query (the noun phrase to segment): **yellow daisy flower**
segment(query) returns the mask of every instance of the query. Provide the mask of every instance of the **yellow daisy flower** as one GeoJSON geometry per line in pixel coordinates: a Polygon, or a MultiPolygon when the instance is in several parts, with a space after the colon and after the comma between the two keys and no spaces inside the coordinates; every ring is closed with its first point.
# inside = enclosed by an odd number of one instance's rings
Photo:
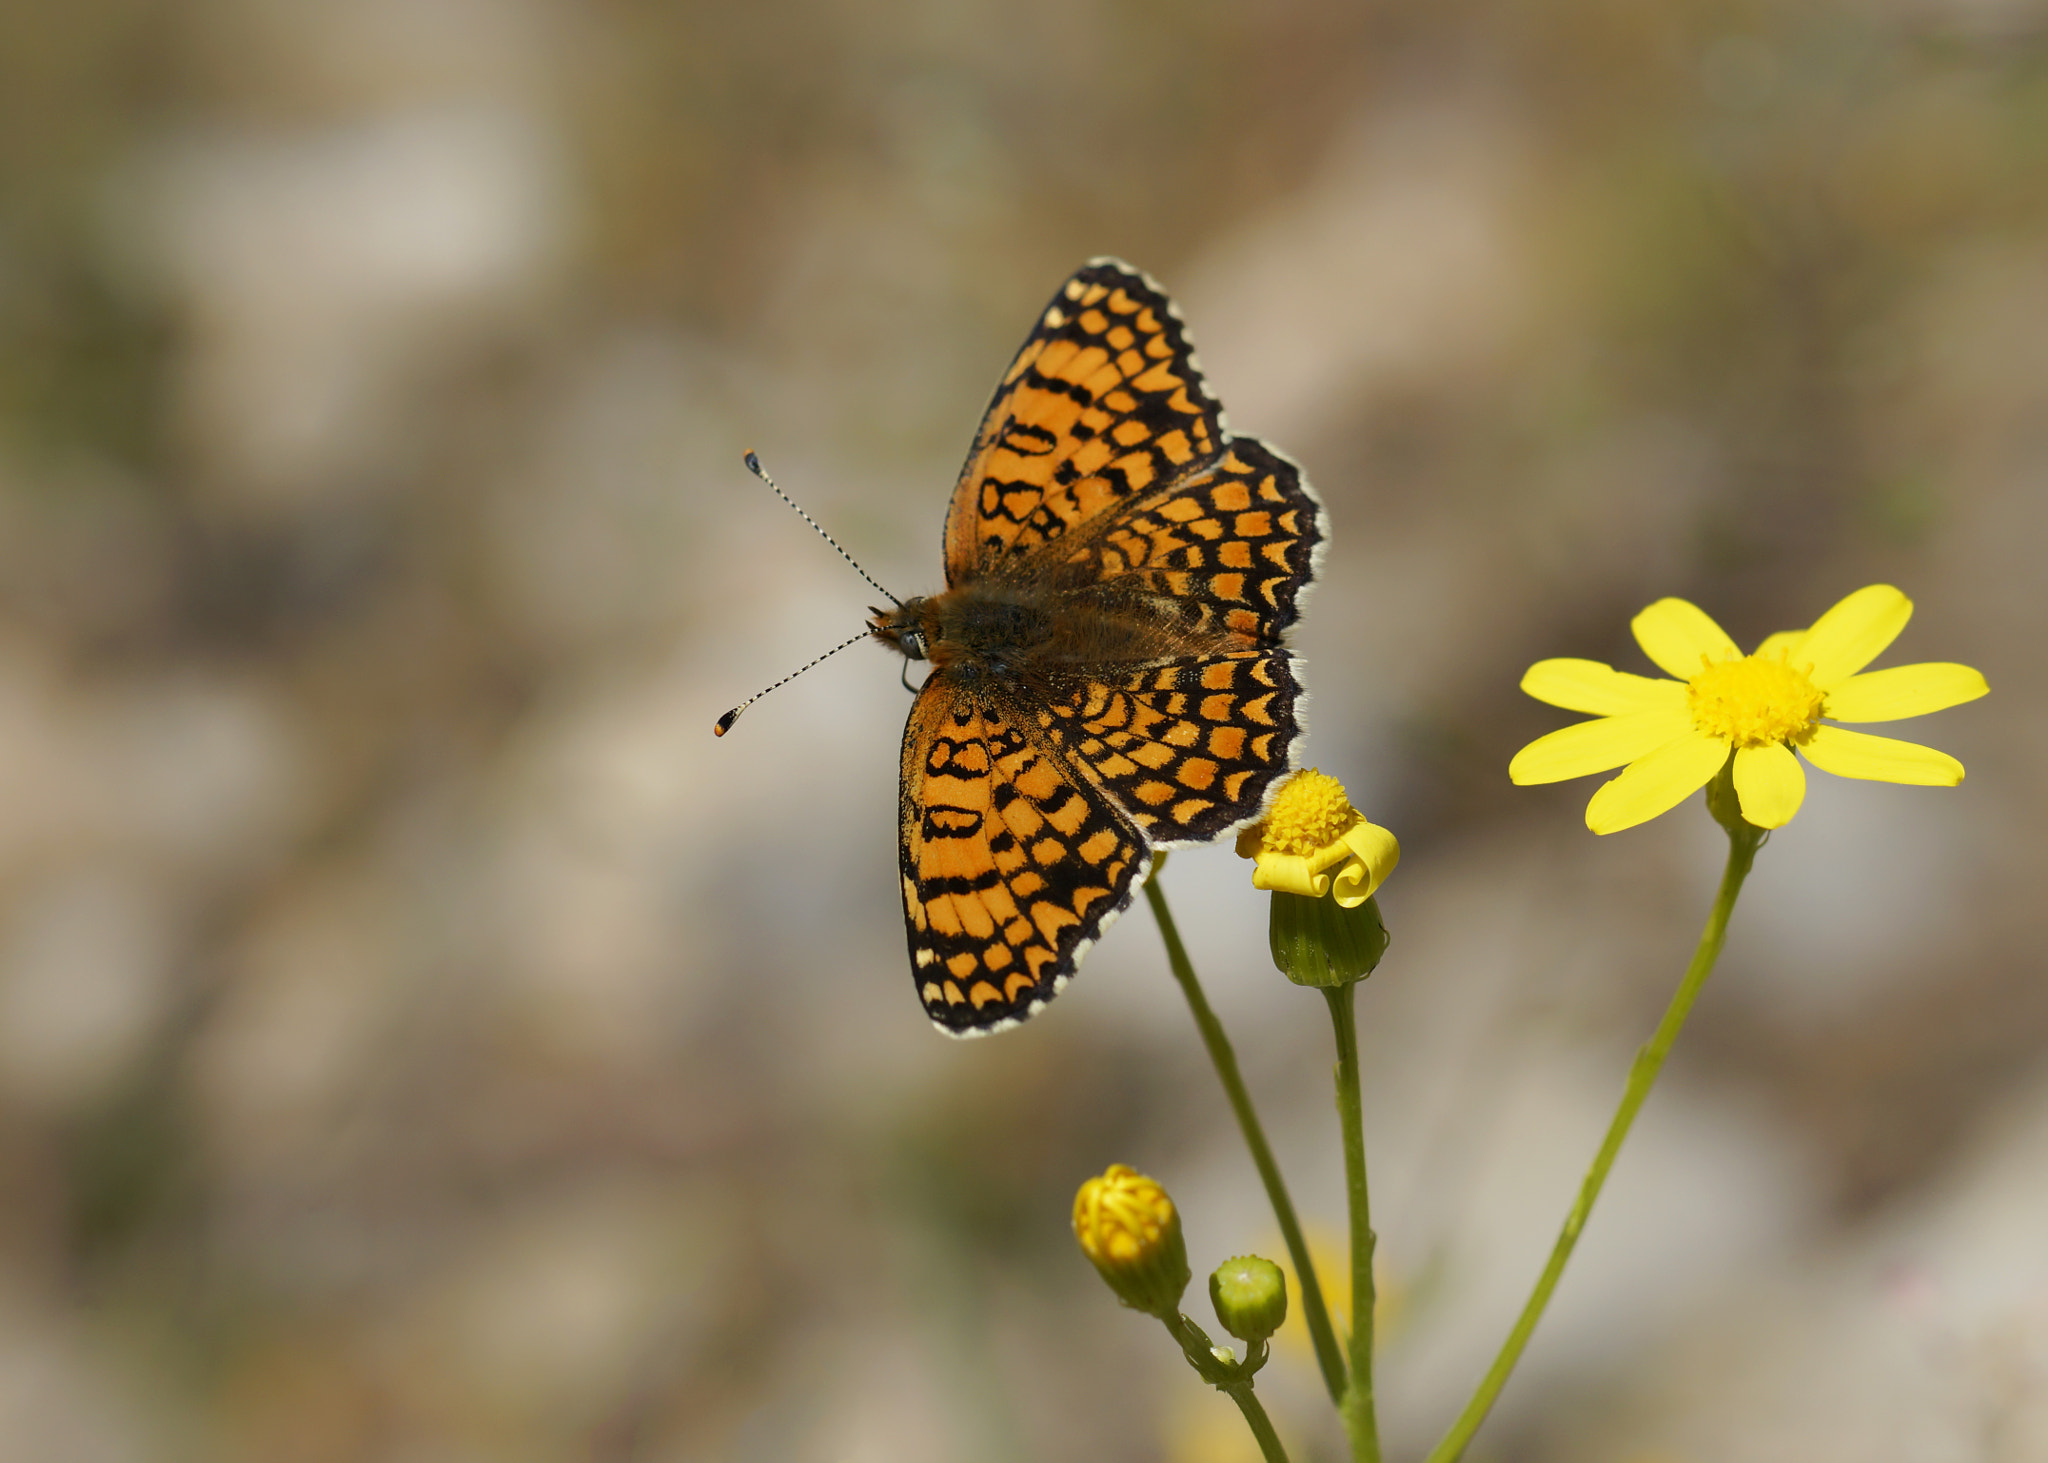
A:
{"type": "Polygon", "coordinates": [[[1844,729],[1831,723],[1883,722],[1931,713],[1987,694],[1986,679],[1974,668],[1952,663],[1925,663],[1862,673],[1902,630],[1912,614],[1911,600],[1891,585],[1859,589],[1828,610],[1809,630],[1775,633],[1747,657],[1710,617],[1687,601],[1666,597],[1632,620],[1634,637],[1652,661],[1678,680],[1645,678],[1581,659],[1550,659],[1531,666],[1520,686],[1547,704],[1598,715],[1529,743],[1511,761],[1510,776],[1519,785],[1546,783],[1626,767],[1591,798],[1585,820],[1594,833],[1612,833],[1655,818],[1703,787],[1733,758],[1733,782],[1745,821],[1768,830],[1788,823],[1803,802],[1806,776],[1794,749],[1816,768],[1849,777],[1932,786],[1956,786],[1965,774],[1958,760],[1928,747],[1844,729]]]}

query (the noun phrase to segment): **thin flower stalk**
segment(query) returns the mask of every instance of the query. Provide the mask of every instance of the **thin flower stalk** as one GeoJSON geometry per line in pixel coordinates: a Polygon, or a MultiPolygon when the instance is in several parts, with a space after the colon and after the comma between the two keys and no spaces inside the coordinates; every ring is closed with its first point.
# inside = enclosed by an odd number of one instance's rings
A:
{"type": "Polygon", "coordinates": [[[1214,1346],[1206,1334],[1184,1315],[1176,1315],[1166,1324],[1197,1371],[1235,1402],[1258,1444],[1264,1463],[1290,1463],[1284,1447],[1253,1387],[1252,1375],[1266,1353],[1261,1348],[1243,1363],[1225,1361],[1226,1354],[1214,1346]]]}
{"type": "Polygon", "coordinates": [[[1457,1420],[1427,1457],[1427,1463],[1453,1463],[1460,1459],[1501,1393],[1547,1307],[1624,1142],[1723,947],[1730,915],[1766,832],[1733,815],[1736,797],[1732,759],[1719,775],[1709,797],[1729,832],[1730,850],[1718,893],[1692,960],[1650,1040],[1636,1054],[1621,1101],[1534,1290],[1492,1364],[1457,1420]]]}
{"type": "Polygon", "coordinates": [[[1342,1133],[1349,1210],[1352,1326],[1349,1345],[1350,1385],[1340,1405],[1355,1457],[1363,1463],[1378,1463],[1380,1452],[1373,1379],[1376,1295],[1374,1269],[1376,1238],[1371,1223],[1362,1117],[1362,1101],[1354,1003],[1355,981],[1323,990],[1331,1013],[1338,1056],[1336,1071],[1337,1105],[1342,1133]]]}
{"type": "Polygon", "coordinates": [[[1239,1070],[1231,1043],[1206,999],[1169,910],[1159,876],[1163,855],[1145,885],[1145,895],[1162,935],[1171,968],[1183,992],[1271,1203],[1301,1287],[1302,1310],[1329,1395],[1341,1407],[1348,1383],[1344,1360],[1298,1217],[1239,1070]]]}

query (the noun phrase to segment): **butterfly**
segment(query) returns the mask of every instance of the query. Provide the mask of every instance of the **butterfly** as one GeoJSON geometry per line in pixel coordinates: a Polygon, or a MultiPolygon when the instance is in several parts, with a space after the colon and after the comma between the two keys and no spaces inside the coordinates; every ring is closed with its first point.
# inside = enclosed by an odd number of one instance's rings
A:
{"type": "Polygon", "coordinates": [[[952,495],[942,535],[946,590],[873,611],[868,634],[931,668],[908,717],[901,753],[899,862],[911,966],[925,1011],[949,1035],[974,1036],[1009,1028],[1032,1016],[1064,988],[1085,953],[1142,887],[1153,851],[1212,842],[1256,820],[1298,759],[1305,704],[1301,662],[1283,644],[1318,571],[1329,529],[1321,503],[1296,465],[1259,439],[1231,435],[1172,302],[1150,278],[1115,259],[1095,258],[1054,295],[996,388],[952,495]]]}

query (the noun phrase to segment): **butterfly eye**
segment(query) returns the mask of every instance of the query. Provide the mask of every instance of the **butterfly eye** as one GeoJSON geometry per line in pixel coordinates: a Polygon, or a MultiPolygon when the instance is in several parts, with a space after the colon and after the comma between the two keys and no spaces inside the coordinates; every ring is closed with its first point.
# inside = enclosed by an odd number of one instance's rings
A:
{"type": "Polygon", "coordinates": [[[908,658],[914,660],[922,660],[926,658],[926,645],[924,633],[916,629],[909,629],[901,632],[898,639],[899,647],[908,658]]]}

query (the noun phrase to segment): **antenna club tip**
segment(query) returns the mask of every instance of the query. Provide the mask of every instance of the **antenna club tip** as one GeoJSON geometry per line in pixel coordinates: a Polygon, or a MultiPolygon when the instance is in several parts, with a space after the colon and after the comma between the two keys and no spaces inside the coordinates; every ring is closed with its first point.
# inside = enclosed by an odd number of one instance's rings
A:
{"type": "Polygon", "coordinates": [[[762,474],[762,466],[755,450],[749,449],[743,453],[743,461],[748,470],[757,475],[762,474]]]}
{"type": "Polygon", "coordinates": [[[730,729],[737,719],[740,710],[736,708],[722,715],[717,721],[714,728],[714,735],[722,738],[730,729]]]}

